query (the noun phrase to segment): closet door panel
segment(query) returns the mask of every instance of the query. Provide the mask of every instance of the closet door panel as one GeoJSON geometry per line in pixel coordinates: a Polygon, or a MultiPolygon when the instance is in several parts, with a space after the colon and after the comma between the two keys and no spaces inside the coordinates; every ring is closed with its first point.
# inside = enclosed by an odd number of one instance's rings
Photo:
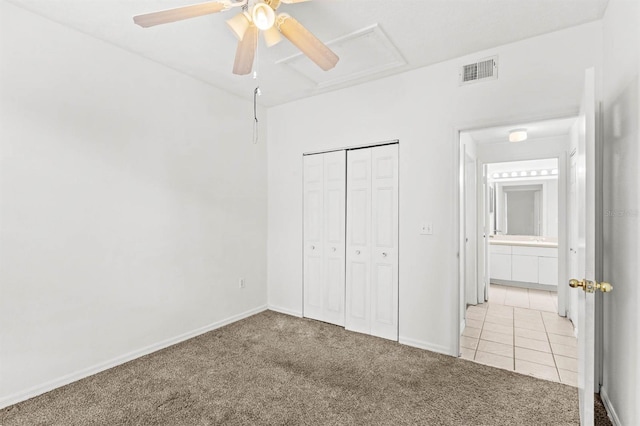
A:
{"type": "Polygon", "coordinates": [[[347,231],[346,254],[347,281],[346,302],[346,321],[345,326],[349,330],[365,333],[370,333],[371,303],[371,165],[371,149],[366,149],[347,151],[347,231]]]}
{"type": "Polygon", "coordinates": [[[325,262],[324,266],[323,305],[323,321],[343,326],[345,321],[345,233],[346,211],[345,204],[346,182],[346,151],[338,151],[324,154],[324,230],[323,242],[325,262]]]}
{"type": "Polygon", "coordinates": [[[376,336],[394,340],[398,340],[398,181],[398,145],[387,145],[372,148],[372,187],[371,191],[372,199],[372,221],[373,235],[371,256],[372,260],[371,290],[373,302],[371,308],[371,334],[376,336]]]}
{"type": "Polygon", "coordinates": [[[304,301],[303,313],[305,317],[322,320],[323,314],[324,252],[323,248],[324,206],[324,162],[323,155],[303,156],[304,166],[304,245],[303,249],[304,269],[303,285],[304,301]]]}

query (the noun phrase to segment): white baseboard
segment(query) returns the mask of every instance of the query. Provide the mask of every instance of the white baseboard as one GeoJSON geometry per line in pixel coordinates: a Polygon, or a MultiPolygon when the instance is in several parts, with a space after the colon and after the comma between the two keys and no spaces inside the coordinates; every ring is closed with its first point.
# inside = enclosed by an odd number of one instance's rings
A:
{"type": "MultiPolygon", "coordinates": [[[[398,343],[405,345],[427,350],[438,353],[452,356],[450,348],[440,345],[436,345],[426,342],[409,338],[403,337],[399,337],[398,343]]],[[[455,356],[457,357],[457,353],[455,356]]]]}
{"type": "Polygon", "coordinates": [[[606,410],[609,418],[614,426],[622,426],[622,423],[619,418],[606,391],[606,389],[603,385],[600,390],[600,395],[606,410]]]}
{"type": "Polygon", "coordinates": [[[284,314],[301,318],[303,317],[302,312],[292,310],[280,307],[273,305],[268,305],[267,309],[276,312],[284,314]]]}
{"type": "Polygon", "coordinates": [[[83,369],[16,393],[0,398],[0,409],[31,398],[65,385],[114,367],[189,339],[267,310],[267,306],[264,305],[250,310],[182,334],[131,352],[122,355],[107,361],[83,369]]]}
{"type": "Polygon", "coordinates": [[[460,323],[460,336],[464,331],[464,330],[466,327],[466,319],[463,319],[460,323]]]}

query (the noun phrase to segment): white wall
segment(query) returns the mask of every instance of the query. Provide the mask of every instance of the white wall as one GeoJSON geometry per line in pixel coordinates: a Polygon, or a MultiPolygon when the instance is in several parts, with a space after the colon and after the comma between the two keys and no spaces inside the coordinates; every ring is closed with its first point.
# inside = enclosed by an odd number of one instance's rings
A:
{"type": "Polygon", "coordinates": [[[252,145],[252,104],[144,59],[41,18],[5,2],[0,2],[1,53],[0,84],[1,157],[0,216],[0,407],[172,341],[266,306],[266,145],[252,145]],[[246,288],[240,291],[237,278],[246,277],[246,288]]]}
{"type": "Polygon", "coordinates": [[[640,66],[640,3],[636,0],[610,0],[603,22],[604,52],[603,86],[604,130],[604,195],[603,199],[604,209],[603,229],[604,235],[604,280],[613,283],[614,291],[604,296],[604,337],[603,396],[620,425],[640,425],[640,363],[637,358],[640,351],[640,316],[638,312],[640,304],[640,290],[638,284],[640,273],[640,253],[639,249],[640,231],[640,136],[638,125],[640,118],[640,91],[638,77],[640,66]]]}
{"type": "Polygon", "coordinates": [[[269,109],[268,160],[269,167],[268,240],[268,300],[271,307],[300,315],[302,307],[302,152],[363,144],[392,139],[400,139],[400,305],[399,332],[402,342],[451,354],[457,353],[458,284],[457,253],[458,213],[457,209],[458,187],[457,129],[488,127],[498,124],[576,114],[579,106],[585,68],[599,65],[601,47],[601,24],[597,22],[527,40],[365,84],[269,109]],[[495,54],[499,55],[499,78],[495,81],[458,87],[458,68],[465,63],[495,54]],[[433,222],[434,235],[419,235],[420,224],[423,220],[433,222]]]}

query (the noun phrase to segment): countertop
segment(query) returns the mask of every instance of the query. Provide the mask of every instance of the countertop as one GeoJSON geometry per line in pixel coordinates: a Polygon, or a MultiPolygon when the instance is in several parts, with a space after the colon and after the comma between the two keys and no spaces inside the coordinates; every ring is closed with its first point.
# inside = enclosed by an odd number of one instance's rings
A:
{"type": "Polygon", "coordinates": [[[533,247],[550,248],[558,248],[558,243],[554,241],[541,241],[525,239],[498,239],[490,238],[490,244],[493,245],[523,246],[533,247]]]}

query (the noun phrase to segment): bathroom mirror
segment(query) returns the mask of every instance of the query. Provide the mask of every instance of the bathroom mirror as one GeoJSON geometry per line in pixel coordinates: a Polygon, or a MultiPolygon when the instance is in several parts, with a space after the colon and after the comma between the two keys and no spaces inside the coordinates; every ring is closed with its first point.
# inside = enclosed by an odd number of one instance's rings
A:
{"type": "Polygon", "coordinates": [[[517,185],[504,187],[504,234],[509,235],[520,235],[541,236],[543,227],[542,198],[543,185],[517,185]]]}
{"type": "Polygon", "coordinates": [[[489,228],[490,234],[495,235],[520,236],[540,238],[558,238],[558,212],[559,206],[558,189],[558,161],[555,157],[550,159],[530,160],[489,164],[486,170],[489,190],[487,195],[489,228]]]}
{"type": "Polygon", "coordinates": [[[557,179],[552,178],[532,180],[505,180],[493,183],[493,209],[496,213],[491,215],[493,235],[508,235],[554,237],[558,237],[558,188],[557,179]]]}

